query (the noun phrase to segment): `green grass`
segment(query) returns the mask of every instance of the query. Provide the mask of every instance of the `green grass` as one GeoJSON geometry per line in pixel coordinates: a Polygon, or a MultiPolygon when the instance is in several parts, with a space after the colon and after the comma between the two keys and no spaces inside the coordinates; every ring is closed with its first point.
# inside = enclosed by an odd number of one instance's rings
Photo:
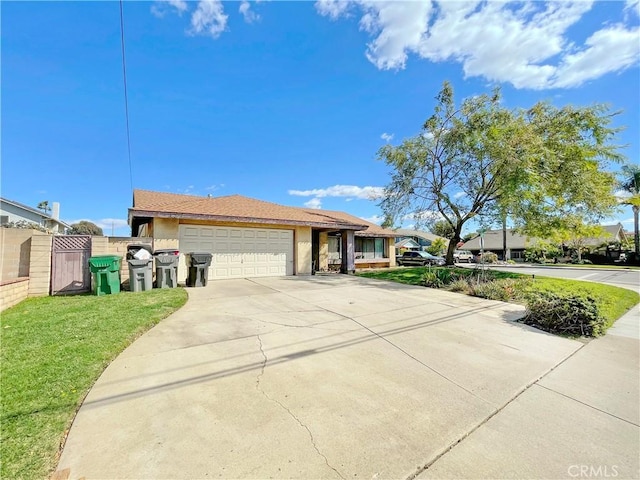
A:
{"type": "MultiPolygon", "coordinates": [[[[535,279],[528,284],[527,289],[533,291],[570,292],[592,296],[598,303],[600,311],[607,321],[607,325],[611,326],[616,320],[634,306],[640,302],[640,295],[634,291],[618,287],[598,283],[575,280],[545,277],[536,275],[535,279]]],[[[421,279],[427,268],[422,267],[406,268],[382,270],[367,272],[357,272],[360,276],[414,285],[421,285],[421,279]]],[[[488,279],[519,278],[531,278],[531,275],[519,274],[515,272],[505,272],[490,270],[485,270],[488,279]]],[[[455,273],[466,276],[479,275],[478,271],[472,269],[454,268],[455,273]]]]}
{"type": "Polygon", "coordinates": [[[3,312],[0,321],[1,357],[1,409],[0,478],[25,479],[47,478],[55,467],[60,446],[77,410],[86,394],[109,363],[136,338],[187,302],[187,294],[183,288],[159,289],[139,293],[123,292],[117,295],[97,296],[87,295],[31,298],[3,312]]]}

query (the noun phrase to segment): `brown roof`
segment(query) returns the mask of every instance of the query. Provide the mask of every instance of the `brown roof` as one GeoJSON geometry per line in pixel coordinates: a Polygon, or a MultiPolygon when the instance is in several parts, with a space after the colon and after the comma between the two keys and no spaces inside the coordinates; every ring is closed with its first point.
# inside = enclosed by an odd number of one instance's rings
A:
{"type": "Polygon", "coordinates": [[[144,217],[183,218],[195,219],[290,225],[303,225],[321,228],[331,228],[356,230],[357,236],[395,236],[393,231],[384,229],[377,225],[343,212],[285,206],[238,195],[218,197],[208,197],[141,190],[134,190],[133,207],[129,209],[129,218],[144,217]]]}

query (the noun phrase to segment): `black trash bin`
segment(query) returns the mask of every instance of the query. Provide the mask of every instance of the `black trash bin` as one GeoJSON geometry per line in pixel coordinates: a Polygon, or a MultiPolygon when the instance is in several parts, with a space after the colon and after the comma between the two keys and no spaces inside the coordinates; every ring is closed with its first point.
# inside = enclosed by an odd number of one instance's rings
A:
{"type": "Polygon", "coordinates": [[[163,249],[159,250],[155,250],[154,253],[156,269],[156,284],[157,288],[175,288],[177,285],[177,274],[179,255],[179,251],[175,249],[163,249]]]}
{"type": "Polygon", "coordinates": [[[208,279],[208,269],[211,263],[212,257],[212,253],[200,252],[191,252],[186,254],[186,260],[188,268],[188,275],[186,285],[189,287],[202,287],[206,286],[208,279]]]}

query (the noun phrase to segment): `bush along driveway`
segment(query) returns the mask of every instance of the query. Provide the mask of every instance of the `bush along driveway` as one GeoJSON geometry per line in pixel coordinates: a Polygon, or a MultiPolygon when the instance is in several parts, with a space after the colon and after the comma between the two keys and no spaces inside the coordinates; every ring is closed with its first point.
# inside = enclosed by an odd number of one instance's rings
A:
{"type": "Polygon", "coordinates": [[[405,268],[358,273],[364,277],[373,278],[452,291],[488,299],[523,304],[527,306],[527,312],[521,321],[549,332],[566,335],[595,337],[603,334],[621,316],[640,301],[640,295],[636,292],[617,287],[590,282],[524,275],[513,272],[442,267],[427,267],[423,268],[405,268]]]}
{"type": "Polygon", "coordinates": [[[0,320],[2,376],[1,420],[2,428],[0,448],[2,462],[0,478],[23,479],[46,478],[55,466],[61,444],[77,410],[86,394],[108,364],[135,339],[151,327],[183,305],[188,297],[183,288],[155,290],[137,293],[123,292],[117,295],[99,296],[84,295],[60,297],[44,297],[28,299],[18,305],[3,312],[0,320]]]}

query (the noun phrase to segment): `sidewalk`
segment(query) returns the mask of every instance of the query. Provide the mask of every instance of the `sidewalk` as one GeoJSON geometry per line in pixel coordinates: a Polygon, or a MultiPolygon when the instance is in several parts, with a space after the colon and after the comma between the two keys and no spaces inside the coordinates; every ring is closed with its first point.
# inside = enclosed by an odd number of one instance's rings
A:
{"type": "Polygon", "coordinates": [[[606,336],[591,341],[516,398],[501,411],[433,463],[418,478],[422,479],[433,478],[603,478],[640,479],[640,310],[637,306],[619,320],[606,336]]]}

